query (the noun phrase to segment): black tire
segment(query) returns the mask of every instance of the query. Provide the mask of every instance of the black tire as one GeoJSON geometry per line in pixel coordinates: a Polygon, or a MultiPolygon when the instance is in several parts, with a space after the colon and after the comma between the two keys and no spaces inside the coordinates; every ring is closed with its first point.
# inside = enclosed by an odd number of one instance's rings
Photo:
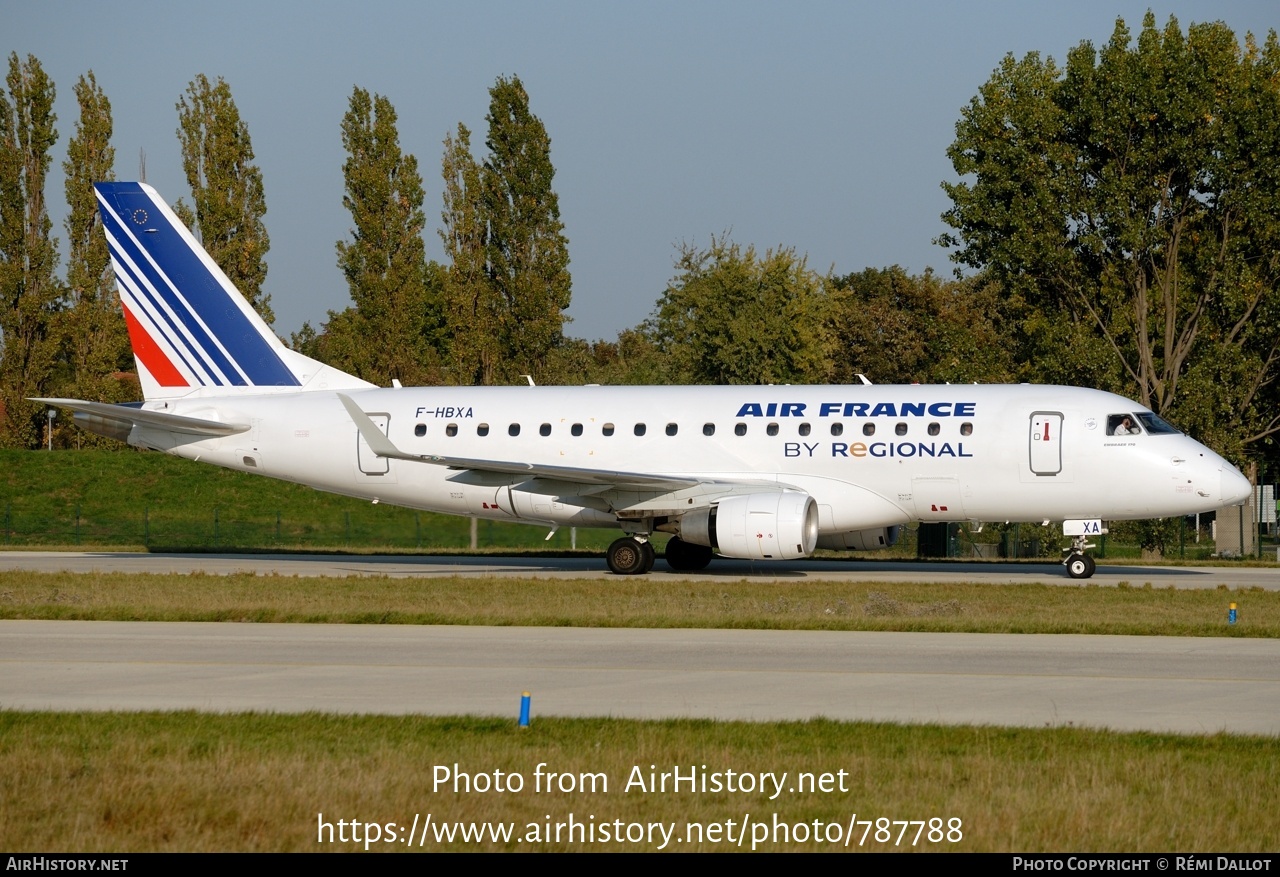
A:
{"type": "Polygon", "coordinates": [[[1096,562],[1090,555],[1085,555],[1085,558],[1088,564],[1088,571],[1085,578],[1089,578],[1092,577],[1096,570],[1096,562]]]}
{"type": "Polygon", "coordinates": [[[624,537],[612,542],[607,551],[607,562],[610,569],[616,575],[636,575],[645,573],[645,558],[646,554],[643,547],[644,543],[630,537],[624,537]]]}
{"type": "Polygon", "coordinates": [[[656,551],[651,542],[647,540],[640,543],[642,547],[642,551],[644,556],[643,573],[648,574],[652,569],[656,560],[656,551]]]}
{"type": "Polygon", "coordinates": [[[1074,554],[1068,558],[1066,565],[1069,577],[1076,579],[1086,579],[1092,576],[1096,566],[1091,557],[1081,554],[1074,554]]]}
{"type": "Polygon", "coordinates": [[[707,546],[702,546],[686,542],[678,537],[673,537],[666,545],[665,558],[669,567],[674,571],[698,571],[706,568],[713,557],[712,549],[707,546]]]}

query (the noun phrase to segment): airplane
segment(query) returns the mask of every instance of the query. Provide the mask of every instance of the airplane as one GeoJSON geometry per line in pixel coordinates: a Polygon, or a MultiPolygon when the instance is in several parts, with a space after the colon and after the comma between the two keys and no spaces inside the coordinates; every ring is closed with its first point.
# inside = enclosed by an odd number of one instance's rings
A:
{"type": "Polygon", "coordinates": [[[907,522],[1061,521],[1072,541],[1063,562],[1071,578],[1088,578],[1096,570],[1088,539],[1104,533],[1104,521],[1185,515],[1241,504],[1252,486],[1232,464],[1134,401],[1094,389],[1024,385],[650,386],[380,387],[288,349],[268,327],[153,188],[138,182],[96,183],[95,187],[144,400],[123,405],[57,398],[37,400],[70,409],[83,428],[136,446],[369,500],[436,512],[533,524],[620,529],[606,554],[609,569],[619,575],[645,574],[655,565],[654,534],[670,534],[664,560],[674,570],[704,569],[715,555],[761,560],[802,558],[822,549],[861,550],[891,546],[907,522]]]}

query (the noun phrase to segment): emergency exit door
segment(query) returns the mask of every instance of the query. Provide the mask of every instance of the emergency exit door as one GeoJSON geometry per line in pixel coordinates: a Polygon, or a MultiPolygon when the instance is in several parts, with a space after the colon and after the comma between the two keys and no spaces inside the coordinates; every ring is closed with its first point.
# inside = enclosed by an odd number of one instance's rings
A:
{"type": "MultiPolygon", "coordinates": [[[[386,475],[389,470],[389,459],[384,457],[378,457],[373,451],[362,436],[357,433],[357,458],[359,472],[365,475],[386,475]]],[[[386,436],[389,422],[389,415],[384,413],[373,413],[368,415],[380,432],[386,436]]]]}
{"type": "Polygon", "coordinates": [[[1061,429],[1064,416],[1059,412],[1036,412],[1031,415],[1029,435],[1029,459],[1031,472],[1038,476],[1051,476],[1060,474],[1062,467],[1061,429]]]}

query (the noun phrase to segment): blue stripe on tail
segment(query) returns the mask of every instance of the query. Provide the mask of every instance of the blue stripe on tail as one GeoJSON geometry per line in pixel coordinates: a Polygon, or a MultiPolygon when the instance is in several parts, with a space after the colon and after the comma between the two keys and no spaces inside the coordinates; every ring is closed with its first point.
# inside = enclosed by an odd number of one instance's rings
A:
{"type": "Polygon", "coordinates": [[[112,231],[117,247],[134,262],[143,277],[128,277],[128,288],[145,296],[156,311],[160,312],[149,286],[177,317],[180,327],[163,315],[163,323],[156,326],[176,352],[189,351],[202,365],[198,372],[205,371],[216,384],[228,386],[300,386],[300,382],[282,361],[273,346],[233,299],[225,275],[212,273],[145,190],[137,183],[100,183],[94,185],[102,197],[100,204],[103,221],[112,231]],[[218,380],[214,368],[226,377],[218,380]],[[165,277],[177,287],[179,297],[165,277]]]}

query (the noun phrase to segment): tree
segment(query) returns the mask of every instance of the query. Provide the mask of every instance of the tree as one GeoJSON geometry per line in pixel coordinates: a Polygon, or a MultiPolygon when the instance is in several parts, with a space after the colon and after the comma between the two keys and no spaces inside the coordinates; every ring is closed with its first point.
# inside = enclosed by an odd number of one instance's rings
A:
{"type": "Polygon", "coordinates": [[[52,146],[56,142],[55,87],[36,58],[29,55],[24,63],[12,52],[7,77],[8,95],[0,90],[0,344],[0,398],[4,419],[1,441],[8,445],[29,447],[39,445],[41,407],[25,400],[45,393],[53,370],[59,343],[53,325],[63,293],[54,273],[58,259],[55,239],[50,238],[51,222],[46,206],[44,190],[52,146]]]}
{"type": "Polygon", "coordinates": [[[931,383],[1008,382],[1016,373],[1012,352],[996,327],[997,302],[993,285],[978,279],[945,282],[930,271],[915,277],[896,266],[885,269],[869,269],[832,279],[826,318],[833,334],[833,366],[831,378],[836,383],[855,383],[860,372],[876,383],[931,383]]]}
{"type": "Polygon", "coordinates": [[[194,78],[177,104],[183,165],[193,195],[194,212],[179,201],[178,213],[200,239],[208,253],[268,324],[274,320],[268,296],[261,290],[267,273],[265,258],[270,243],[263,220],[266,210],[261,170],[256,165],[247,125],[241,118],[228,85],[221,77],[212,85],[203,73],[194,78]]]}
{"type": "Polygon", "coordinates": [[[445,137],[442,170],[444,188],[443,225],[439,231],[450,266],[446,274],[443,315],[450,343],[450,358],[453,383],[489,385],[495,381],[501,356],[500,337],[503,333],[504,312],[494,285],[489,281],[486,254],[488,227],[482,199],[480,170],[471,153],[469,129],[459,123],[456,136],[445,137]]]}
{"type": "Polygon", "coordinates": [[[522,373],[538,373],[545,365],[550,351],[561,342],[571,291],[568,246],[559,213],[558,198],[551,185],[555,173],[550,158],[550,139],[542,122],[530,112],[528,95],[518,77],[500,77],[490,91],[487,146],[489,153],[481,174],[483,219],[487,227],[486,254],[488,278],[503,314],[499,334],[506,378],[522,373]]]}
{"type": "Polygon", "coordinates": [[[415,157],[400,152],[396,113],[388,98],[355,87],[340,129],[348,157],[344,165],[345,192],[343,203],[351,213],[354,226],[351,240],[337,242],[338,263],[348,282],[355,308],[331,316],[323,339],[315,339],[328,362],[376,382],[422,383],[431,380],[439,322],[436,300],[441,282],[439,266],[426,264],[422,231],[425,225],[422,182],[415,157]]]}
{"type": "Polygon", "coordinates": [[[649,322],[649,330],[671,362],[671,373],[676,382],[703,384],[823,383],[828,371],[828,334],[823,315],[827,300],[823,279],[808,268],[805,259],[789,248],[768,251],[760,258],[752,246],[744,250],[724,237],[713,238],[710,247],[702,251],[686,243],[680,250],[676,265],[679,275],[669,284],[649,322]]]}
{"type": "Polygon", "coordinates": [[[132,357],[92,183],[114,180],[114,149],[110,143],[113,127],[110,103],[91,72],[79,79],[74,89],[80,110],[75,134],[68,144],[68,156],[63,165],[68,212],[65,223],[68,240],[67,292],[69,309],[64,312],[68,375],[65,396],[102,401],[121,401],[127,391],[111,373],[131,368],[132,357]]]}
{"type": "Polygon", "coordinates": [[[1148,12],[1135,45],[1123,20],[1100,52],[1085,41],[1070,52],[1065,71],[1032,53],[1020,61],[1008,56],[962,114],[949,154],[962,182],[943,184],[954,203],[943,219],[956,230],[939,241],[956,249],[953,260],[989,271],[1009,296],[1009,312],[1020,320],[1020,355],[1061,371],[1047,377],[1071,381],[1080,367],[1097,383],[1132,394],[1155,411],[1173,417],[1219,449],[1236,456],[1280,431],[1277,380],[1280,375],[1280,45],[1273,30],[1260,48],[1249,35],[1242,46],[1223,23],[1191,25],[1185,35],[1174,18],[1160,31],[1148,12]],[[1100,366],[1092,352],[1100,346],[1109,354],[1100,366]]]}

